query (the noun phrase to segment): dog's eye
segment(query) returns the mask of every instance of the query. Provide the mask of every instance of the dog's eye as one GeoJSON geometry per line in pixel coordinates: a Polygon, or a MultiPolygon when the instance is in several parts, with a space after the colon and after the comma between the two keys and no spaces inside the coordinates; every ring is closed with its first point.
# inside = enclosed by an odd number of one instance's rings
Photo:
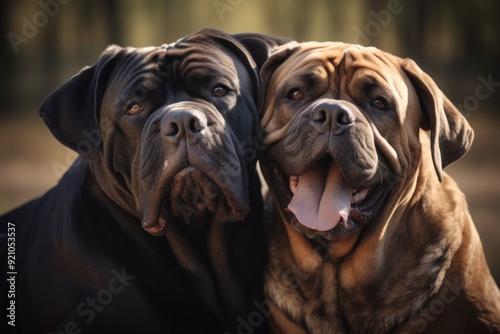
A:
{"type": "Polygon", "coordinates": [[[377,109],[382,110],[386,110],[388,109],[388,105],[387,101],[383,98],[377,98],[371,102],[371,106],[377,109]]]}
{"type": "Polygon", "coordinates": [[[135,115],[140,113],[145,110],[144,109],[143,107],[136,103],[130,103],[128,107],[127,113],[131,115],[135,115]]]}
{"type": "Polygon", "coordinates": [[[304,99],[304,94],[298,89],[292,89],[287,95],[288,98],[292,100],[300,100],[304,99]]]}
{"type": "Polygon", "coordinates": [[[227,94],[228,90],[227,88],[221,85],[219,85],[215,87],[212,92],[212,96],[219,97],[225,96],[227,94]]]}

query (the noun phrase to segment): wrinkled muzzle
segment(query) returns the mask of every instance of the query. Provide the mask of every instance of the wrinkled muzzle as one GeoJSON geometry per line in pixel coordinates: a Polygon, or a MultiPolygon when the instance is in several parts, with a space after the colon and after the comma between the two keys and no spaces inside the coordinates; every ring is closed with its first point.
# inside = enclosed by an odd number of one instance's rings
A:
{"type": "Polygon", "coordinates": [[[356,231],[378,211],[386,194],[385,188],[380,186],[380,179],[378,175],[378,157],[371,126],[355,106],[344,101],[329,99],[324,99],[313,102],[290,120],[287,130],[279,141],[269,147],[262,164],[266,177],[274,188],[274,195],[281,200],[280,206],[294,227],[311,237],[321,236],[330,239],[344,236],[356,231]]]}
{"type": "Polygon", "coordinates": [[[242,220],[250,209],[247,172],[238,142],[220,113],[211,106],[193,102],[181,102],[167,106],[149,118],[143,132],[139,156],[138,181],[139,187],[137,204],[142,214],[142,225],[145,230],[154,235],[163,235],[167,224],[202,222],[211,221],[214,213],[218,210],[218,218],[223,217],[227,220],[242,220]]]}

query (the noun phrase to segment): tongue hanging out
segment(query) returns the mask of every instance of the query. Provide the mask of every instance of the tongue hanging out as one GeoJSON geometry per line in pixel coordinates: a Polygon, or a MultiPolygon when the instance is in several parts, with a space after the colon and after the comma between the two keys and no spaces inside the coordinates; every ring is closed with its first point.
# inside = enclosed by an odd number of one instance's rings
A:
{"type": "Polygon", "coordinates": [[[293,212],[300,223],[309,228],[320,231],[328,231],[336,227],[339,221],[346,225],[350,210],[353,191],[334,162],[332,161],[328,164],[320,163],[304,174],[298,177],[290,177],[291,188],[294,195],[287,208],[293,212]]]}

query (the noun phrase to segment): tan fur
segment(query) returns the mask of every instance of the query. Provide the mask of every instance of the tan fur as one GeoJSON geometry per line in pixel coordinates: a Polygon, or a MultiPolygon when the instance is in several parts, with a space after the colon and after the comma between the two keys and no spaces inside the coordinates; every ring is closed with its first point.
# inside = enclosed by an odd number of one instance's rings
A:
{"type": "MultiPolygon", "coordinates": [[[[460,147],[454,147],[452,142],[462,140],[467,149],[472,139],[466,123],[430,79],[413,63],[376,50],[336,43],[306,43],[282,51],[271,57],[261,74],[267,86],[262,122],[267,149],[286,135],[294,115],[275,103],[280,86],[289,80],[295,67],[305,68],[313,62],[320,62],[318,73],[333,76],[332,68],[339,72],[339,62],[357,61],[357,66],[373,69],[383,77],[398,106],[399,126],[394,126],[384,120],[365,128],[373,132],[379,152],[383,152],[387,162],[400,176],[378,215],[357,233],[335,242],[312,240],[295,230],[287,221],[278,200],[271,221],[269,246],[270,258],[266,281],[266,294],[272,306],[271,327],[277,333],[500,333],[500,293],[487,267],[479,237],[468,211],[465,198],[456,183],[440,169],[466,152],[460,147]],[[445,112],[431,115],[430,126],[422,117],[422,108],[428,108],[433,103],[445,112]]],[[[340,87],[348,85],[348,73],[339,73],[340,87]]],[[[261,166],[272,191],[269,168],[261,166]]]]}

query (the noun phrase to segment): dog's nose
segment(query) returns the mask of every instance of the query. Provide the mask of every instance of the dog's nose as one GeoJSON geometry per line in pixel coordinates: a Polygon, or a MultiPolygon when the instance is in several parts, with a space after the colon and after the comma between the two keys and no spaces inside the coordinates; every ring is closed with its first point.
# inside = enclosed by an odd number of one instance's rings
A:
{"type": "Polygon", "coordinates": [[[310,115],[310,120],[314,128],[320,133],[331,131],[335,135],[340,135],[350,127],[354,123],[355,119],[354,114],[347,108],[338,103],[327,102],[323,102],[314,107],[310,115]]]}
{"type": "Polygon", "coordinates": [[[164,126],[164,133],[167,137],[171,139],[178,139],[185,136],[189,137],[196,136],[202,132],[202,130],[206,128],[207,124],[207,120],[206,116],[202,112],[191,110],[176,110],[168,113],[163,122],[164,126]]]}

